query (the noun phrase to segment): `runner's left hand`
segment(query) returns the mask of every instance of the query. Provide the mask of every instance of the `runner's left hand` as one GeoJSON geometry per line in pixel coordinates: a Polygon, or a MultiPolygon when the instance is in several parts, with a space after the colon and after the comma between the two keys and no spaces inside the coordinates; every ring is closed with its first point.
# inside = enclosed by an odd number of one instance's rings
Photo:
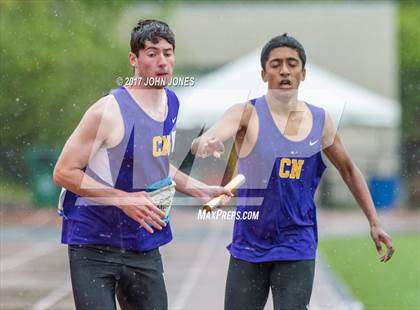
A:
{"type": "Polygon", "coordinates": [[[372,226],[370,231],[371,237],[375,244],[378,253],[383,256],[380,257],[380,261],[385,263],[386,262],[390,260],[395,250],[394,247],[391,237],[379,226],[372,226]],[[382,243],[386,245],[387,250],[385,254],[383,255],[382,243]]]}

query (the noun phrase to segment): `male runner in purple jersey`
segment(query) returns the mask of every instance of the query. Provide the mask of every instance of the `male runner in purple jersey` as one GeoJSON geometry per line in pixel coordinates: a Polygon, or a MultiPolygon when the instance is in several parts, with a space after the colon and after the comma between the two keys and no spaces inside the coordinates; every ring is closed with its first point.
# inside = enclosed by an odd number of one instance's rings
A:
{"type": "Polygon", "coordinates": [[[337,169],[369,221],[371,236],[379,253],[383,242],[388,250],[379,260],[386,263],[392,256],[394,249],[391,239],[381,226],[363,176],[347,153],[329,115],[321,108],[298,100],[298,86],[305,77],[306,56],[302,45],[294,38],[285,34],[271,39],[264,47],[261,54],[262,78],[268,85],[267,95],[231,107],[226,111],[222,119],[192,144],[192,152],[203,158],[212,154],[217,157],[224,151],[223,142],[234,136],[238,162],[237,170],[248,179],[238,190],[237,210],[242,211],[259,211],[259,220],[235,220],[232,243],[228,247],[231,255],[225,293],[225,309],[263,309],[271,286],[275,309],[305,309],[309,303],[312,289],[315,259],[318,240],[314,195],[325,167],[321,154],[321,150],[337,169]]]}
{"type": "Polygon", "coordinates": [[[208,186],[181,173],[168,162],[173,151],[176,123],[179,104],[176,95],[166,87],[172,75],[174,63],[175,38],[167,23],[155,20],[142,20],[133,28],[131,35],[131,50],[129,60],[134,70],[134,75],[129,84],[100,99],[88,109],[78,126],[66,143],[54,170],[54,181],[66,190],[63,197],[63,219],[62,242],[69,245],[70,270],[76,309],[116,309],[115,293],[122,309],[167,309],[167,295],[163,275],[163,266],[158,248],[172,240],[169,222],[162,220],[165,215],[156,205],[146,190],[159,184],[168,185],[168,176],[173,176],[177,190],[205,201],[223,193],[232,194],[220,186],[208,186]]]}

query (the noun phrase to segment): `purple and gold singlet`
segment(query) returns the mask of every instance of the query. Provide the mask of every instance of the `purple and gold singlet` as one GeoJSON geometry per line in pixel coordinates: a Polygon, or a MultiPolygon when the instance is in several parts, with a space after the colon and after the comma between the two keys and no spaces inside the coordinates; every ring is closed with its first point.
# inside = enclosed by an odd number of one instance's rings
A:
{"type": "MultiPolygon", "coordinates": [[[[110,93],[116,98],[123,119],[125,131],[122,141],[116,146],[106,150],[105,155],[108,168],[110,182],[97,174],[91,163],[85,168],[85,172],[99,182],[127,192],[145,190],[150,184],[169,177],[169,157],[174,150],[176,123],[179,105],[176,95],[170,90],[165,88],[168,100],[168,112],[165,122],[159,122],[149,117],[133,99],[123,86],[110,93]]],[[[133,251],[147,251],[158,247],[171,241],[172,235],[169,223],[161,231],[155,230],[153,234],[148,233],[140,224],[130,218],[122,211],[114,206],[106,205],[94,205],[86,199],[67,190],[64,198],[63,205],[64,209],[63,216],[62,243],[69,244],[83,244],[106,245],[133,251]]]]}
{"type": "Polygon", "coordinates": [[[276,125],[268,107],[265,97],[261,97],[250,102],[255,106],[258,117],[259,128],[257,142],[249,155],[238,159],[238,173],[243,174],[247,180],[238,190],[237,210],[242,212],[247,211],[259,211],[259,220],[236,220],[234,226],[233,239],[228,249],[233,257],[251,262],[259,262],[293,260],[311,260],[315,258],[317,245],[317,225],[314,195],[325,168],[321,155],[321,146],[325,115],[323,109],[307,104],[312,115],[313,123],[312,128],[306,138],[297,142],[291,141],[281,134],[276,125]]]}

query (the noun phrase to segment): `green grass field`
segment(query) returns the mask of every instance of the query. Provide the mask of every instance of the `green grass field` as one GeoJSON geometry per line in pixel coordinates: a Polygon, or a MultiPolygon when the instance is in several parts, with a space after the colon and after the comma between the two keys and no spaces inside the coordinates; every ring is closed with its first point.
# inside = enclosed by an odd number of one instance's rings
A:
{"type": "Polygon", "coordinates": [[[380,263],[373,243],[370,239],[361,237],[337,239],[324,241],[320,243],[320,251],[327,262],[338,275],[347,285],[354,295],[363,303],[366,310],[383,310],[387,309],[392,310],[416,310],[420,309],[420,234],[401,234],[392,236],[396,251],[391,261],[387,262],[386,264],[380,263]]]}

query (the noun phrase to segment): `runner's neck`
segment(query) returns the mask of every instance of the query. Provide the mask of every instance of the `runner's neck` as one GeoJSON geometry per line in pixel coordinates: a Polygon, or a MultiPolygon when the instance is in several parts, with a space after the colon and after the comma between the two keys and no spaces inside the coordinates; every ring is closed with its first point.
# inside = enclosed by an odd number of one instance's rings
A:
{"type": "Polygon", "coordinates": [[[143,108],[147,110],[159,110],[166,105],[166,94],[164,88],[158,89],[146,89],[135,87],[127,87],[127,90],[137,104],[143,108]]]}
{"type": "MultiPolygon", "coordinates": [[[[306,107],[304,102],[297,100],[296,95],[288,96],[280,96],[276,95],[269,91],[266,96],[267,106],[268,104],[269,109],[272,114],[287,117],[291,111],[295,112],[300,111],[306,111],[306,107]]],[[[297,91],[296,94],[297,96],[297,91]]]]}

